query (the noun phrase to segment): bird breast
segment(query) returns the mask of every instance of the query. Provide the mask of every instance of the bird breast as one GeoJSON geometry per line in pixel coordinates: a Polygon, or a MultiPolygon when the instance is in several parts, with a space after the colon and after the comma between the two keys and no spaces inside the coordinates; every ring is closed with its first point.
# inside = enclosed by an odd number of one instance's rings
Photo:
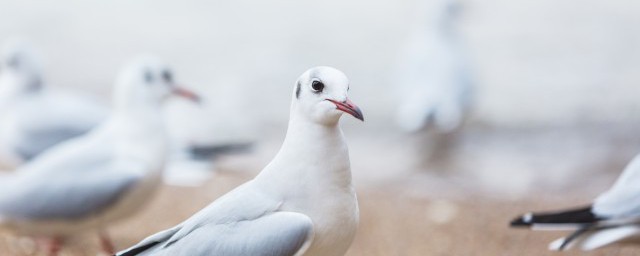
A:
{"type": "Polygon", "coordinates": [[[314,224],[314,239],[309,249],[304,255],[344,255],[348,249],[352,242],[356,232],[359,220],[359,210],[355,192],[350,193],[343,193],[327,197],[332,199],[325,202],[316,204],[316,208],[308,214],[314,224]]]}

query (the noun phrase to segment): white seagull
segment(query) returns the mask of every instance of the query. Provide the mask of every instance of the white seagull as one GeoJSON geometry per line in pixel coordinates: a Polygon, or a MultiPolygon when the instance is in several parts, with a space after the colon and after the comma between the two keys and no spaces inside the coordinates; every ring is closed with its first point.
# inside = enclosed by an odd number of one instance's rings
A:
{"type": "Polygon", "coordinates": [[[0,162],[5,165],[13,167],[30,160],[44,151],[61,142],[88,132],[104,120],[108,115],[108,108],[89,96],[49,87],[45,82],[40,61],[37,55],[29,44],[22,40],[14,39],[8,41],[3,45],[0,58],[0,162]]]}
{"type": "Polygon", "coordinates": [[[398,83],[400,102],[396,117],[397,123],[401,129],[407,132],[416,132],[431,125],[439,131],[445,133],[453,131],[461,125],[464,119],[470,103],[472,82],[467,60],[454,26],[459,6],[454,0],[439,0],[435,1],[425,1],[418,10],[425,13],[419,17],[427,17],[427,21],[420,21],[418,28],[409,39],[401,55],[401,60],[398,66],[398,83]]]}
{"type": "Polygon", "coordinates": [[[640,155],[638,155],[628,165],[612,187],[607,191],[596,198],[592,204],[584,207],[547,213],[528,213],[511,221],[511,227],[528,227],[534,230],[570,230],[574,232],[568,236],[552,242],[549,246],[549,250],[563,250],[575,247],[585,250],[593,250],[617,242],[640,238],[640,191],[640,155]]]}
{"type": "Polygon", "coordinates": [[[113,253],[112,246],[104,230],[109,223],[130,215],[141,207],[150,197],[159,183],[167,152],[167,142],[161,110],[161,105],[168,96],[178,94],[197,101],[196,95],[176,86],[169,68],[161,61],[152,57],[145,57],[136,60],[122,71],[115,85],[114,98],[114,109],[110,117],[102,124],[84,136],[67,142],[48,151],[33,161],[26,164],[16,172],[0,177],[0,227],[21,235],[27,235],[45,240],[50,254],[56,254],[64,238],[82,231],[93,230],[99,231],[104,251],[113,253]]]}
{"type": "Polygon", "coordinates": [[[286,137],[278,154],[254,179],[229,192],[177,226],[148,237],[136,245],[118,254],[126,256],[135,255],[307,255],[344,255],[352,241],[358,225],[359,213],[355,191],[352,185],[348,149],[338,124],[341,114],[345,112],[361,120],[363,116],[359,108],[348,99],[349,80],[341,71],[328,67],[316,67],[307,71],[298,79],[293,92],[289,124],[286,137]]]}

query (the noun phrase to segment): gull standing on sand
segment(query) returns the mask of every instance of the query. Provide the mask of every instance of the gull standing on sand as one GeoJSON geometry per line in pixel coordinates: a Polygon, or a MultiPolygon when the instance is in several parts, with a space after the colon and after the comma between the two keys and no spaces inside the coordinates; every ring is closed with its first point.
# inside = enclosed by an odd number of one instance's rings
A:
{"type": "Polygon", "coordinates": [[[136,255],[317,255],[325,256],[344,255],[353,240],[358,224],[359,214],[356,196],[352,181],[348,149],[338,123],[343,112],[363,120],[363,116],[359,108],[348,99],[349,80],[341,71],[328,67],[316,67],[305,72],[298,80],[293,91],[289,125],[284,143],[275,158],[253,179],[223,196],[177,226],[160,232],[145,239],[138,244],[118,254],[127,256],[136,255]]]}
{"type": "Polygon", "coordinates": [[[0,54],[0,164],[13,167],[30,160],[44,151],[61,142],[81,135],[91,130],[105,119],[108,114],[108,107],[97,103],[87,95],[82,95],[59,89],[54,89],[46,84],[43,75],[41,63],[36,53],[27,42],[17,39],[6,41],[0,54]]]}
{"type": "Polygon", "coordinates": [[[640,155],[637,155],[628,165],[612,187],[607,191],[596,198],[592,204],[584,207],[547,213],[528,213],[511,221],[511,227],[526,227],[536,230],[570,230],[574,232],[568,236],[552,242],[549,246],[549,250],[563,250],[578,246],[581,250],[593,250],[613,243],[640,237],[640,155]]]}
{"type": "Polygon", "coordinates": [[[0,183],[0,228],[9,230],[21,235],[36,237],[46,246],[49,253],[56,255],[64,238],[84,231],[95,230],[99,232],[103,249],[113,254],[113,248],[104,230],[108,224],[132,214],[148,201],[160,182],[167,152],[167,143],[161,110],[162,103],[171,95],[181,95],[193,100],[198,100],[194,94],[176,86],[171,71],[163,62],[153,57],[144,57],[137,60],[125,68],[117,80],[114,95],[114,109],[110,117],[102,124],[84,136],[60,145],[25,165],[18,171],[2,177],[0,183]]]}

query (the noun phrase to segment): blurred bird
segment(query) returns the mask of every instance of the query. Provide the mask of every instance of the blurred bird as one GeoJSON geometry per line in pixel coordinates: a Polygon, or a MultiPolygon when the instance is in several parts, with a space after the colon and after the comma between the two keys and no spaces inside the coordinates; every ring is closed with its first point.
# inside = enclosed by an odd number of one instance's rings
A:
{"type": "Polygon", "coordinates": [[[104,230],[106,226],[114,221],[130,215],[142,207],[152,194],[159,183],[167,154],[167,141],[160,106],[170,95],[178,95],[197,101],[196,95],[177,86],[169,67],[155,57],[144,57],[138,59],[126,67],[119,76],[114,90],[114,110],[106,121],[85,136],[64,143],[23,166],[18,171],[2,177],[0,191],[0,228],[4,228],[19,234],[42,238],[46,241],[49,253],[56,254],[64,237],[88,230],[98,230],[104,250],[113,254],[113,247],[104,230]]]}
{"type": "MultiPolygon", "coordinates": [[[[108,117],[109,109],[93,97],[47,86],[44,82],[40,60],[31,45],[23,39],[13,39],[3,45],[0,63],[0,166],[10,167],[14,168],[62,142],[84,134],[96,126],[108,117]]],[[[172,176],[164,180],[171,185],[200,185],[212,174],[213,162],[217,156],[244,152],[251,146],[247,143],[227,144],[205,144],[189,141],[180,141],[179,136],[169,133],[172,138],[172,150],[168,168],[170,171],[163,174],[172,176]]],[[[175,124],[169,123],[172,127],[181,126],[180,121],[175,124]]]]}
{"type": "Polygon", "coordinates": [[[428,9],[429,13],[419,16],[429,18],[425,23],[423,20],[409,39],[401,57],[401,61],[398,67],[398,86],[401,100],[397,115],[397,123],[405,132],[415,132],[432,125],[439,131],[445,133],[451,132],[460,126],[464,119],[471,100],[471,80],[467,60],[454,26],[457,17],[459,6],[454,0],[439,0],[435,1],[423,1],[422,7],[417,9],[424,13],[428,9]],[[426,3],[436,4],[434,6],[424,4],[426,3]]]}
{"type": "Polygon", "coordinates": [[[45,83],[39,58],[25,41],[15,39],[7,42],[3,46],[0,58],[0,163],[13,167],[30,160],[44,151],[61,142],[88,132],[106,118],[108,112],[108,108],[89,96],[51,88],[45,83]]]}
{"type": "Polygon", "coordinates": [[[172,146],[172,152],[168,163],[166,169],[163,173],[164,181],[167,185],[194,187],[202,185],[214,175],[215,171],[215,163],[220,157],[239,154],[245,154],[251,151],[254,143],[246,142],[232,142],[216,144],[205,144],[201,145],[192,142],[187,144],[173,142],[172,146]]]}
{"type": "Polygon", "coordinates": [[[640,189],[640,154],[633,159],[610,189],[596,198],[591,205],[573,209],[547,213],[528,213],[511,221],[511,227],[526,227],[536,230],[570,230],[575,231],[568,236],[552,242],[549,246],[549,250],[563,250],[578,246],[583,250],[593,250],[617,242],[633,238],[640,238],[640,189]]]}
{"type": "Polygon", "coordinates": [[[354,237],[359,218],[356,195],[352,185],[348,150],[338,123],[343,111],[363,121],[362,112],[346,97],[350,82],[343,73],[331,67],[316,67],[307,71],[298,79],[293,92],[288,131],[282,147],[273,160],[252,180],[236,188],[177,226],[148,237],[136,245],[118,254],[127,256],[136,255],[344,255],[354,237]]]}

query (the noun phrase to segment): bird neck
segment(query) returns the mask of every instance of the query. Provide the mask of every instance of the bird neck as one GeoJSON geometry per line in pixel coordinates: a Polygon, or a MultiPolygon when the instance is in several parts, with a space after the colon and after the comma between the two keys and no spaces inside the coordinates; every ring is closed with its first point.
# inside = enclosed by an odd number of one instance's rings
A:
{"type": "Polygon", "coordinates": [[[115,140],[117,157],[125,161],[137,161],[153,170],[161,170],[164,164],[167,151],[167,142],[163,120],[160,109],[140,108],[133,108],[128,110],[120,109],[116,109],[113,114],[111,121],[116,135],[115,140]]]}
{"type": "Polygon", "coordinates": [[[39,76],[23,76],[7,72],[0,77],[0,100],[7,102],[16,102],[22,100],[21,96],[22,97],[26,96],[35,95],[41,92],[43,88],[41,80],[39,76]]]}
{"type": "Polygon", "coordinates": [[[280,150],[272,161],[258,176],[255,180],[260,180],[267,176],[270,181],[279,180],[276,185],[295,183],[298,189],[308,189],[320,187],[324,189],[351,189],[351,175],[348,149],[341,130],[337,123],[329,125],[317,123],[307,119],[292,117],[288,126],[286,137],[280,150]]]}

